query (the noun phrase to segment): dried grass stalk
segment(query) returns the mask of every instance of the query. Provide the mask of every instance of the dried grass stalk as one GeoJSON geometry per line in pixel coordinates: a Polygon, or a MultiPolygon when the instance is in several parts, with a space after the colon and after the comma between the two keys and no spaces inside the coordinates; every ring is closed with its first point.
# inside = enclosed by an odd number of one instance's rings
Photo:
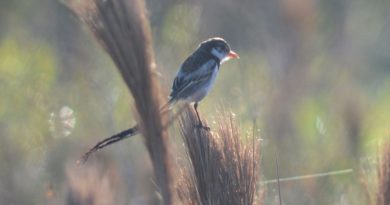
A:
{"type": "Polygon", "coordinates": [[[167,135],[162,126],[164,124],[159,109],[161,102],[160,88],[157,82],[154,74],[155,66],[155,62],[153,54],[151,33],[145,7],[144,2],[140,0],[85,0],[81,1],[73,0],[69,0],[68,5],[76,14],[89,28],[98,41],[111,57],[119,70],[126,84],[134,97],[135,105],[139,117],[138,124],[142,133],[153,164],[157,182],[163,198],[164,204],[171,204],[170,181],[170,176],[169,163],[166,142],[167,135]]]}
{"type": "Polygon", "coordinates": [[[379,157],[378,164],[377,172],[378,174],[378,186],[377,201],[377,205],[386,205],[390,204],[390,142],[388,139],[383,145],[381,152],[381,156],[379,157]]]}
{"type": "Polygon", "coordinates": [[[260,197],[256,197],[258,193],[257,187],[259,176],[259,157],[258,140],[254,140],[246,145],[241,141],[239,132],[231,115],[224,113],[222,119],[218,124],[219,128],[218,133],[209,132],[203,129],[194,128],[198,121],[195,114],[188,106],[181,119],[181,131],[190,165],[189,171],[181,170],[181,178],[178,183],[177,188],[178,195],[183,204],[212,205],[223,205],[236,204],[245,205],[260,204],[260,197]]]}

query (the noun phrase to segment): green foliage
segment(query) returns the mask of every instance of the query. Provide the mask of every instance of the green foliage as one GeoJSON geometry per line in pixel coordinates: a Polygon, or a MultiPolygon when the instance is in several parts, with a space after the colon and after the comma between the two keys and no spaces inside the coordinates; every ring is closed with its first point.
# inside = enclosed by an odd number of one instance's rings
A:
{"type": "Polygon", "coordinates": [[[26,43],[21,43],[12,37],[8,37],[0,42],[0,55],[2,59],[0,63],[0,83],[1,81],[0,91],[4,96],[0,103],[0,123],[3,128],[2,135],[8,138],[12,138],[22,147],[24,151],[32,151],[38,147],[40,147],[48,142],[47,136],[48,126],[49,108],[52,96],[52,88],[56,79],[56,60],[51,49],[43,44],[33,41],[26,43]]]}

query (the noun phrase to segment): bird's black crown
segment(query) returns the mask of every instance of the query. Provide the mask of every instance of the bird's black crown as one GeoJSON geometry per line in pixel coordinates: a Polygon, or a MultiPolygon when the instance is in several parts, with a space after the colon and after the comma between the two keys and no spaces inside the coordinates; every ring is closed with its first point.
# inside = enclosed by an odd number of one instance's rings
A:
{"type": "Polygon", "coordinates": [[[226,41],[222,38],[218,37],[213,37],[215,38],[211,38],[201,43],[199,47],[200,49],[204,49],[205,51],[209,51],[209,52],[214,48],[220,50],[220,49],[228,53],[230,52],[230,47],[226,41]]]}

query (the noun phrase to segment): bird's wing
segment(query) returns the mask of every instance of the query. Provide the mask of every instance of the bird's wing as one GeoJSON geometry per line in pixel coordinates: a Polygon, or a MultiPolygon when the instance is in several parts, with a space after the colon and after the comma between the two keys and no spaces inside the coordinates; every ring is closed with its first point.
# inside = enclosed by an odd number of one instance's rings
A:
{"type": "Polygon", "coordinates": [[[180,72],[186,73],[190,73],[196,71],[196,70],[201,68],[203,64],[204,64],[210,60],[210,59],[205,52],[197,51],[196,51],[184,61],[182,65],[181,64],[180,72]]]}
{"type": "Polygon", "coordinates": [[[216,61],[212,59],[209,59],[209,60],[203,63],[203,65],[199,65],[198,68],[194,69],[190,72],[186,71],[184,67],[187,63],[183,63],[182,67],[178,73],[173,83],[172,90],[170,96],[171,99],[176,100],[187,96],[193,94],[187,92],[192,92],[196,90],[195,88],[210,80],[212,76],[214,69],[219,69],[215,67],[218,66],[216,61]]]}

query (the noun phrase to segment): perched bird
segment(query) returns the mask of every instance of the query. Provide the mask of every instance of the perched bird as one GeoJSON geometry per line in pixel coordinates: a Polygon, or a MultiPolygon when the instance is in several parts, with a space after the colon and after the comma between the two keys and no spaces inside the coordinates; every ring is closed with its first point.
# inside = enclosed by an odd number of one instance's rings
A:
{"type": "MultiPolygon", "coordinates": [[[[239,58],[238,54],[231,50],[229,45],[224,39],[216,37],[207,40],[201,43],[192,55],[189,56],[184,62],[177,73],[173,83],[168,103],[161,108],[161,111],[165,111],[167,107],[170,108],[178,101],[184,101],[190,103],[194,103],[194,107],[199,122],[198,127],[208,130],[209,128],[203,125],[198,112],[198,104],[208,93],[214,83],[221,64],[230,59],[237,59],[239,58]]],[[[86,161],[90,154],[106,146],[137,134],[139,129],[137,125],[133,127],[103,140],[98,143],[86,153],[83,156],[81,160],[86,161]]]]}
{"type": "Polygon", "coordinates": [[[239,58],[238,54],[231,50],[230,47],[224,39],[220,38],[211,38],[201,43],[194,53],[185,60],[178,71],[173,83],[171,93],[169,96],[169,100],[168,104],[170,107],[178,101],[183,100],[190,103],[194,103],[194,107],[199,121],[199,127],[206,128],[201,122],[197,108],[199,103],[208,93],[214,83],[221,64],[230,59],[239,58]]]}

